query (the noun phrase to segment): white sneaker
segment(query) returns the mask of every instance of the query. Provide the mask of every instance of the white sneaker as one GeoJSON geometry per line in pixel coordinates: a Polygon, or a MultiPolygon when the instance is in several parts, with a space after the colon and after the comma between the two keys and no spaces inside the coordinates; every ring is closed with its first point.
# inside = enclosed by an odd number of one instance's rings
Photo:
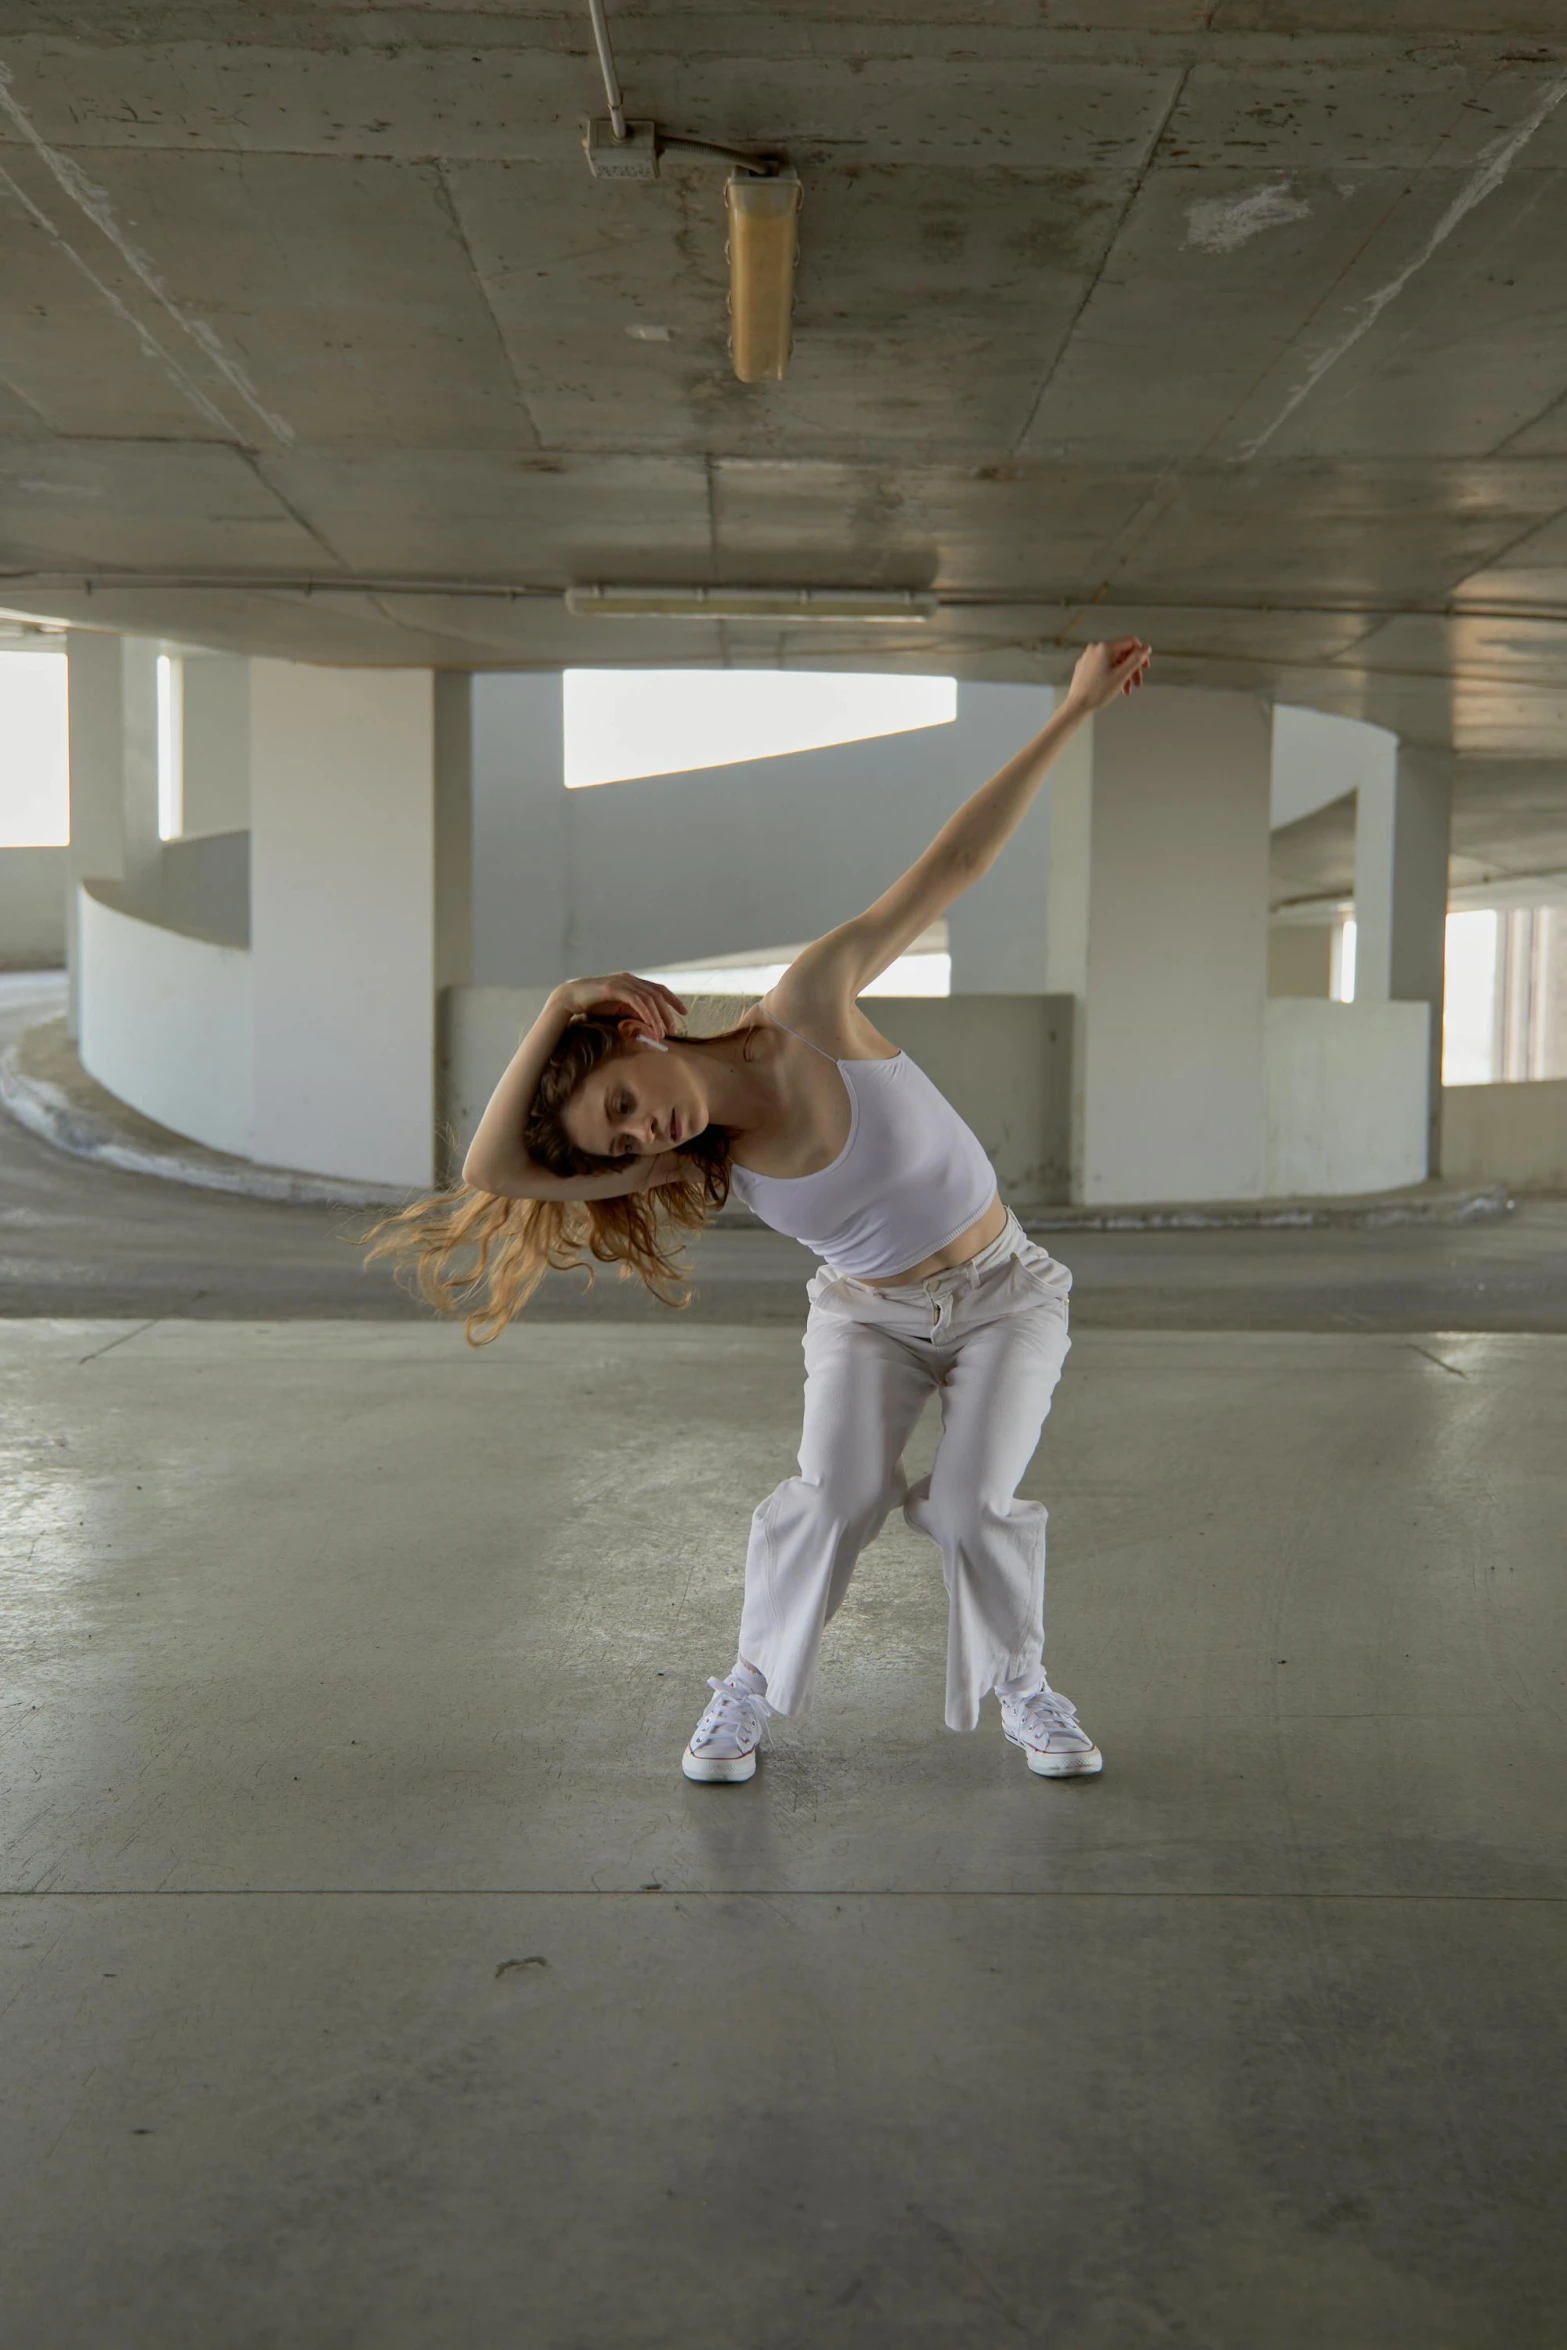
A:
{"type": "Polygon", "coordinates": [[[1091,1775],[1102,1770],[1103,1757],[1081,1726],[1071,1701],[1045,1684],[1026,1697],[1012,1698],[1000,1695],[1004,1735],[1024,1750],[1030,1772],[1048,1776],[1091,1775]]]}
{"type": "Polygon", "coordinates": [[[701,1718],[682,1758],[682,1771],[690,1781],[748,1781],[756,1772],[756,1749],[765,1735],[768,1708],[764,1699],[735,1678],[713,1678],[707,1684],[716,1693],[701,1718]]]}

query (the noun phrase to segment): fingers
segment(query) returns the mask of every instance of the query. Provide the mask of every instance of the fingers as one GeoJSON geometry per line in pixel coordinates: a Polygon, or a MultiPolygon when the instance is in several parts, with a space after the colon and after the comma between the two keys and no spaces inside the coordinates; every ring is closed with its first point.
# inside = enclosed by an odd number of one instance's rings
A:
{"type": "Polygon", "coordinates": [[[684,1014],[688,1006],[661,982],[640,979],[631,974],[621,974],[620,978],[625,985],[628,999],[647,1020],[651,1035],[656,1039],[674,1031],[676,1015],[684,1014]]]}
{"type": "Polygon", "coordinates": [[[1120,690],[1123,695],[1130,695],[1133,690],[1141,687],[1152,658],[1151,648],[1138,638],[1119,640],[1113,651],[1113,668],[1120,673],[1120,690]]]}
{"type": "Polygon", "coordinates": [[[1143,685],[1152,657],[1151,646],[1134,635],[1110,640],[1098,640],[1085,647],[1074,675],[1074,688],[1094,707],[1100,707],[1118,695],[1129,695],[1143,685]]]}
{"type": "Polygon", "coordinates": [[[654,1045],[661,1045],[665,1034],[665,1022],[661,1010],[654,1008],[650,1001],[637,1002],[629,999],[622,1007],[618,1024],[623,1035],[634,1041],[645,1040],[654,1045]]]}
{"type": "Polygon", "coordinates": [[[640,979],[634,974],[622,972],[599,980],[579,984],[586,1001],[583,1008],[591,1014],[617,1019],[623,1034],[644,1031],[654,1043],[676,1032],[678,1018],[687,1008],[683,1001],[660,982],[640,979]]]}

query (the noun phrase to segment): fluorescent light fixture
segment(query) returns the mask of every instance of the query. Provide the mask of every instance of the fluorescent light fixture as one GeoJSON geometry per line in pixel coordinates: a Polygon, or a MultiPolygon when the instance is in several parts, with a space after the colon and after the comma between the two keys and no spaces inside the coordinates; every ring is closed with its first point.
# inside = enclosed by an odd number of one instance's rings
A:
{"type": "Polygon", "coordinates": [[[645,585],[575,585],[566,589],[566,609],[574,616],[685,618],[713,620],[811,621],[887,623],[926,623],[937,617],[938,599],[929,592],[909,590],[835,589],[800,587],[645,585]]]}
{"type": "Polygon", "coordinates": [[[790,169],[766,176],[736,172],[726,182],[732,354],[736,378],[748,383],[782,379],[789,361],[797,254],[797,218],[803,193],[797,173],[790,169]]]}

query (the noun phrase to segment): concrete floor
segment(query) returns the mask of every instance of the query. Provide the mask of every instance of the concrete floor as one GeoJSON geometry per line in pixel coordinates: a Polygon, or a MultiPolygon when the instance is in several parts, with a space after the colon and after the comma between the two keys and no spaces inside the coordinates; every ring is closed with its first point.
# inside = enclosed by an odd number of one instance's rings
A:
{"type": "Polygon", "coordinates": [[[13,1506],[5,1549],[5,1899],[7,2342],[22,2350],[430,2350],[747,2342],[769,2350],[1072,2341],[1077,2350],[1550,2350],[1561,2340],[1564,1943],[1560,1466],[1567,1346],[1558,1336],[1083,1332],[1027,1486],[1052,1506],[1051,1664],[1107,1753],[1101,1781],[1035,1782],[990,1719],[973,1739],[941,1728],[943,1604],[934,1552],[899,1524],[865,1558],[812,1715],[784,1725],[750,1788],[687,1787],[678,1749],[732,1643],[748,1510],[790,1463],[800,1371],[784,1327],[541,1323],[479,1356],[450,1331],[397,1323],[14,1319],[0,1326],[0,1388],[13,1506]]]}
{"type": "MultiPolygon", "coordinates": [[[[688,1788],[677,1753],[733,1636],[748,1511],[790,1464],[798,1410],[802,1253],[762,1233],[709,1236],[692,1313],[675,1320],[618,1285],[556,1284],[528,1325],[479,1356],[358,1265],[343,1215],[219,1198],[67,1161],[0,1121],[0,1390],[12,1505],[3,1542],[5,1862],[0,1917],[10,2087],[0,2145],[9,2250],[0,2289],[8,2350],[421,2350],[680,2345],[721,2335],[776,2350],[1072,2340],[1079,2350],[1523,2350],[1560,2342],[1562,2145],[1561,1429],[1567,1405],[1567,1204],[1536,1202],[1502,1224],[1357,1232],[1071,1233],[1078,1340],[1029,1488],[1052,1507],[1051,1665],[1108,1753],[1101,1782],[1033,1782],[991,1718],[972,1740],[940,1727],[943,1607],[934,1553],[898,1523],[865,1559],[812,1716],[782,1726],[751,1788],[688,1788]]],[[[0,979],[0,1030],[42,1016],[52,983],[0,979]]]]}

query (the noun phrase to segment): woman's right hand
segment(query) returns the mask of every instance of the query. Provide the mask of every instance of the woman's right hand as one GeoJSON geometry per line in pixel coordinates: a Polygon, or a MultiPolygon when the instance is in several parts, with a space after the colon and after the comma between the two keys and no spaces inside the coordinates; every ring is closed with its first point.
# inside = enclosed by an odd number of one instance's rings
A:
{"type": "Polygon", "coordinates": [[[643,1032],[656,1043],[678,1030],[678,1018],[688,1007],[662,984],[624,972],[606,976],[580,978],[562,984],[553,991],[554,1002],[571,1016],[585,1015],[618,1020],[627,1033],[643,1032]]]}
{"type": "Polygon", "coordinates": [[[1134,636],[1091,643],[1078,659],[1066,698],[1067,704],[1090,714],[1107,706],[1117,695],[1130,694],[1142,685],[1152,654],[1148,643],[1134,636]]]}

